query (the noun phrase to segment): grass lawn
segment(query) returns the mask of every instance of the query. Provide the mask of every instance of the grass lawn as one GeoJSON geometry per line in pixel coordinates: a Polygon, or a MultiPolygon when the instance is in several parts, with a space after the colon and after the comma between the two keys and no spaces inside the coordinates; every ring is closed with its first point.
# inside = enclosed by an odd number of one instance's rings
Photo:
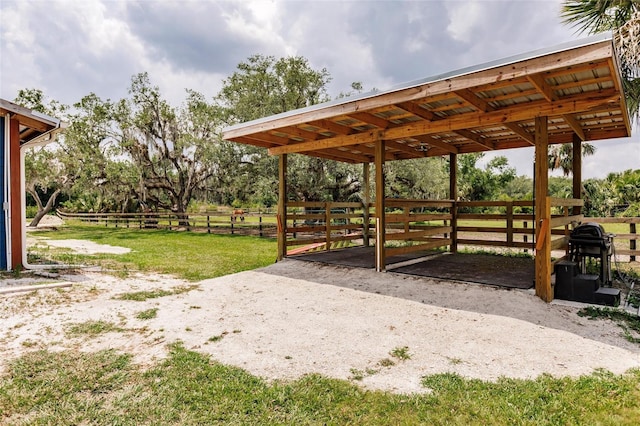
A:
{"type": "Polygon", "coordinates": [[[74,224],[55,231],[32,232],[31,235],[46,237],[52,239],[74,239],[89,240],[98,243],[130,248],[131,252],[123,255],[103,254],[93,256],[79,255],[64,249],[44,249],[40,246],[29,249],[30,261],[46,259],[71,264],[98,264],[113,270],[135,270],[161,272],[195,281],[253,269],[271,264],[276,260],[276,241],[272,239],[253,237],[155,230],[146,230],[119,228],[109,228],[98,226],[74,224]]]}
{"type": "MultiPolygon", "coordinates": [[[[0,376],[0,425],[55,424],[137,425],[141,424],[334,425],[446,425],[507,425],[570,424],[636,425],[640,416],[640,369],[621,376],[600,372],[578,378],[556,378],[542,376],[534,380],[503,379],[495,383],[464,379],[451,373],[423,377],[423,384],[430,392],[420,395],[399,395],[376,391],[365,391],[352,382],[310,375],[294,381],[267,382],[240,369],[221,364],[207,356],[174,344],[165,360],[143,367],[134,363],[131,355],[113,350],[89,353],[78,351],[52,352],[44,350],[34,351],[11,361],[0,376]]],[[[123,255],[79,256],[56,250],[36,249],[32,256],[98,263],[112,267],[171,273],[192,280],[208,278],[267,265],[275,261],[276,241],[254,237],[228,236],[73,225],[58,231],[33,234],[58,239],[85,239],[100,243],[132,248],[133,252],[123,255]]],[[[111,324],[79,323],[67,331],[92,337],[97,334],[116,331],[111,324]]],[[[156,313],[151,309],[140,313],[141,317],[152,318],[156,313]]]]}
{"type": "Polygon", "coordinates": [[[132,363],[131,356],[111,350],[94,353],[36,351],[14,361],[5,375],[0,377],[0,424],[56,424],[137,425],[141,424],[310,425],[415,425],[419,424],[502,425],[572,424],[635,425],[640,417],[640,370],[617,376],[602,372],[576,379],[556,379],[546,376],[533,380],[503,379],[496,383],[468,380],[449,374],[424,377],[424,383],[432,392],[422,395],[397,395],[375,391],[365,391],[348,382],[310,375],[294,381],[268,383],[240,369],[223,365],[204,355],[174,345],[168,358],[144,371],[132,363]]]}

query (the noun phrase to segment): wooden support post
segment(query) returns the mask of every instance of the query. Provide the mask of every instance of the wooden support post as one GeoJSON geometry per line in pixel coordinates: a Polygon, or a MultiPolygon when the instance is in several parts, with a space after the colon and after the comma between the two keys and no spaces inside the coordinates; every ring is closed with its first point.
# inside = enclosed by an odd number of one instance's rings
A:
{"type": "Polygon", "coordinates": [[[19,121],[13,118],[9,120],[9,140],[4,143],[9,143],[10,169],[10,202],[11,222],[5,226],[11,226],[11,270],[22,270],[22,253],[23,249],[22,230],[22,195],[20,191],[21,186],[20,153],[20,138],[19,121]]]}
{"type": "Polygon", "coordinates": [[[536,295],[547,302],[551,302],[554,296],[551,284],[551,250],[550,203],[548,195],[548,122],[547,117],[536,117],[535,122],[535,180],[536,184],[535,195],[536,252],[535,259],[535,287],[536,295]]]}
{"type": "Polygon", "coordinates": [[[287,170],[287,154],[281,154],[279,158],[279,184],[278,205],[277,222],[278,226],[277,231],[277,245],[278,249],[277,256],[277,260],[282,260],[286,255],[287,250],[286,239],[286,200],[287,196],[286,192],[287,188],[286,180],[287,170]]]}
{"type": "Polygon", "coordinates": [[[381,272],[385,271],[385,265],[386,261],[385,254],[385,244],[386,240],[385,231],[385,178],[384,174],[385,152],[385,140],[377,140],[375,148],[375,168],[376,190],[375,208],[376,226],[376,242],[375,246],[376,252],[376,271],[381,272]]]}
{"type": "MultiPolygon", "coordinates": [[[[572,164],[573,186],[573,199],[581,199],[582,197],[582,149],[582,141],[578,135],[574,133],[573,140],[573,153],[572,164]]],[[[581,212],[581,206],[574,206],[572,213],[574,215],[579,215],[581,212]]]]}
{"type": "Polygon", "coordinates": [[[330,252],[331,248],[331,210],[332,208],[331,203],[324,203],[325,209],[325,250],[330,252]]]}
{"type": "Polygon", "coordinates": [[[449,197],[453,202],[450,213],[452,217],[451,220],[451,241],[450,250],[453,254],[457,252],[457,182],[457,154],[453,153],[449,154],[450,162],[450,178],[449,197]]]}
{"type": "Polygon", "coordinates": [[[370,163],[363,163],[363,182],[364,188],[363,211],[363,244],[366,248],[370,245],[369,238],[369,234],[370,228],[369,223],[370,219],[369,208],[371,198],[370,195],[370,163]]]}

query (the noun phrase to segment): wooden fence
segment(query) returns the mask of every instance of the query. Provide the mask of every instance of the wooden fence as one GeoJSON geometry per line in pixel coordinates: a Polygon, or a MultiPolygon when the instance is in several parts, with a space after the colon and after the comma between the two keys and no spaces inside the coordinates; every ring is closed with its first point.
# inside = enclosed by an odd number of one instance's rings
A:
{"type": "MultiPolygon", "coordinates": [[[[419,200],[387,199],[385,211],[387,251],[388,256],[447,246],[485,246],[528,251],[534,248],[533,201],[485,201],[463,202],[419,200]]],[[[314,244],[324,250],[350,245],[369,245],[375,234],[375,213],[371,205],[366,208],[360,203],[288,202],[286,215],[287,247],[301,246],[314,244]]],[[[178,215],[173,213],[69,213],[58,211],[59,217],[107,226],[131,228],[179,230],[223,234],[253,235],[275,238],[277,234],[276,216],[272,213],[248,213],[241,214],[221,213],[178,215]]],[[[640,247],[638,247],[640,218],[591,218],[572,214],[572,209],[582,203],[578,200],[551,198],[552,218],[550,223],[552,236],[552,251],[566,251],[571,228],[579,221],[601,223],[605,228],[622,224],[628,232],[615,232],[614,244],[616,255],[629,256],[630,261],[640,260],[640,247]]]]}
{"type": "Polygon", "coordinates": [[[454,206],[454,201],[441,201],[398,199],[386,199],[385,203],[386,207],[385,217],[386,227],[385,233],[386,247],[386,256],[390,257],[418,251],[434,249],[451,245],[452,241],[454,206]]]}
{"type": "Polygon", "coordinates": [[[270,213],[250,213],[246,212],[241,214],[223,213],[199,214],[201,213],[179,214],[167,212],[157,213],[69,213],[58,210],[57,214],[63,219],[71,219],[98,225],[127,228],[178,230],[221,234],[254,235],[275,238],[277,234],[275,215],[270,213]]]}

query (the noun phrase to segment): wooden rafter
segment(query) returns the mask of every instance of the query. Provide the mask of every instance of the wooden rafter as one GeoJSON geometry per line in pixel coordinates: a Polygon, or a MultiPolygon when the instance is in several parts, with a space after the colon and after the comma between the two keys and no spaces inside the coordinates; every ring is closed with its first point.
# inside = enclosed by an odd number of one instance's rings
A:
{"type": "Polygon", "coordinates": [[[513,106],[506,110],[496,110],[486,113],[478,112],[463,114],[432,122],[423,121],[415,122],[385,130],[368,131],[356,134],[308,142],[297,143],[269,149],[270,154],[277,155],[284,153],[303,152],[330,147],[347,146],[362,143],[366,143],[381,139],[387,140],[402,139],[427,134],[433,134],[445,131],[453,132],[466,129],[518,121],[530,120],[538,116],[553,116],[568,112],[579,112],[586,111],[599,106],[613,99],[619,99],[620,94],[613,90],[599,91],[597,95],[590,93],[572,97],[570,101],[564,102],[560,100],[552,102],[542,101],[532,102],[528,104],[513,106]]]}
{"type": "Polygon", "coordinates": [[[527,78],[532,85],[541,93],[548,102],[551,102],[555,100],[555,96],[553,90],[550,85],[546,82],[544,77],[540,74],[528,75],[527,78]]]}
{"type": "Polygon", "coordinates": [[[564,114],[563,117],[565,121],[569,126],[576,134],[582,141],[586,140],[586,137],[583,129],[580,123],[575,117],[575,116],[568,114],[564,114]]]}
{"type": "Polygon", "coordinates": [[[385,129],[389,127],[390,122],[384,119],[369,113],[365,112],[355,112],[347,115],[350,117],[363,122],[377,127],[381,129],[385,129]]]}

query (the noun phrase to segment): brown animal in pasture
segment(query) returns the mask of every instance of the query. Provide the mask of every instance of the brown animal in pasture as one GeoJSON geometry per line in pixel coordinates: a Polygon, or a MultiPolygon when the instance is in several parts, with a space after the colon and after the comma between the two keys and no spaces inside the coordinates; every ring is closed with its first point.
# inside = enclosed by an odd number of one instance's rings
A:
{"type": "Polygon", "coordinates": [[[245,220],[244,214],[245,214],[244,210],[242,209],[234,209],[231,218],[232,222],[235,222],[237,219],[237,217],[240,217],[241,222],[244,222],[245,220]]]}

